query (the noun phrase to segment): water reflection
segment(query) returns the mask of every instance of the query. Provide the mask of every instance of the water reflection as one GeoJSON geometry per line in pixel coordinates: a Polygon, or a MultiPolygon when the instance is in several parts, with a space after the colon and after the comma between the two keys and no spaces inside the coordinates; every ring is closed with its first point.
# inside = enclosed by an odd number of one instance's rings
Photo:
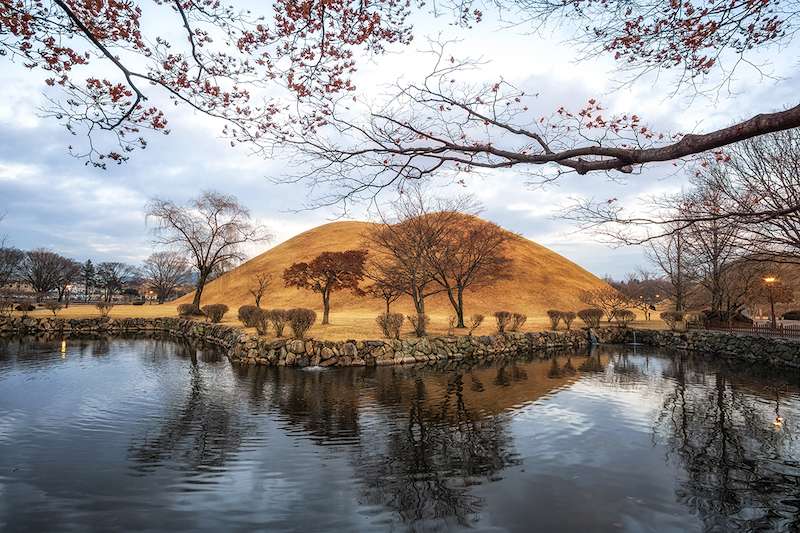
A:
{"type": "Polygon", "coordinates": [[[775,427],[772,415],[780,416],[781,396],[796,405],[796,391],[776,375],[766,384],[755,382],[728,368],[721,368],[713,376],[698,372],[697,366],[689,357],[676,357],[665,372],[674,382],[674,390],[666,395],[656,429],[667,445],[669,459],[680,465],[682,469],[678,498],[701,517],[707,531],[747,530],[797,531],[800,527],[800,451],[795,438],[796,424],[775,427]],[[771,388],[776,394],[773,406],[768,395],[771,388]]]}
{"type": "Polygon", "coordinates": [[[160,339],[68,339],[61,355],[61,338],[0,340],[0,529],[150,529],[191,530],[423,530],[492,529],[501,531],[562,530],[790,531],[800,529],[800,447],[797,440],[800,400],[797,376],[730,366],[683,354],[633,353],[626,348],[609,348],[548,358],[503,358],[477,363],[443,363],[436,367],[388,367],[306,371],[282,368],[232,367],[212,348],[160,339]]]}

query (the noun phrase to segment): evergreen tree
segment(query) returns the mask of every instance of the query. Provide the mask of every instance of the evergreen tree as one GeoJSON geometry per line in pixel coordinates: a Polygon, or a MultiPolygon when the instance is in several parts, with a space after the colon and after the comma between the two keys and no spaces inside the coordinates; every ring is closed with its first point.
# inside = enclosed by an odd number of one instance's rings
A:
{"type": "Polygon", "coordinates": [[[84,293],[87,300],[89,299],[90,290],[95,286],[96,280],[96,270],[91,260],[89,258],[83,265],[81,269],[81,274],[84,284],[84,293]]]}

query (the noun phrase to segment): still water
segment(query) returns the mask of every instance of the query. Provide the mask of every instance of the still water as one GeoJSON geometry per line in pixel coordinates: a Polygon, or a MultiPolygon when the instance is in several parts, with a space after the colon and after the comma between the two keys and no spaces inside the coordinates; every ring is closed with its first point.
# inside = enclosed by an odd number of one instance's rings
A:
{"type": "Polygon", "coordinates": [[[315,371],[265,368],[235,369],[215,351],[164,340],[68,340],[0,340],[0,529],[10,531],[208,530],[333,531],[671,531],[796,530],[800,525],[800,378],[785,372],[759,372],[690,356],[623,347],[548,359],[518,358],[446,369],[391,367],[315,371]]]}

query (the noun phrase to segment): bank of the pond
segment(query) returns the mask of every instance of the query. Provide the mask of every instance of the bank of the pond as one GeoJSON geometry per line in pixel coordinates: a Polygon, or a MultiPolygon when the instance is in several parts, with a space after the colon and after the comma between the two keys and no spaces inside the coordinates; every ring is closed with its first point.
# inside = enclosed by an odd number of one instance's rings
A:
{"type": "Polygon", "coordinates": [[[800,368],[800,339],[773,337],[708,330],[693,330],[682,332],[647,330],[631,330],[626,341],[630,342],[633,338],[633,331],[636,331],[636,341],[645,345],[700,352],[715,356],[751,362],[764,363],[778,367],[800,368]]]}
{"type": "Polygon", "coordinates": [[[55,317],[0,317],[0,334],[28,335],[55,334],[66,336],[93,334],[140,334],[165,333],[178,338],[202,341],[222,348],[231,362],[252,365],[287,366],[365,366],[422,363],[441,360],[485,357],[542,351],[585,348],[591,341],[590,336],[597,342],[611,344],[632,342],[635,331],[637,343],[693,351],[718,356],[785,367],[800,368],[800,341],[711,331],[676,332],[649,330],[629,330],[612,327],[598,328],[590,333],[585,330],[506,333],[492,336],[436,336],[395,340],[361,340],[331,341],[311,339],[268,339],[247,334],[239,328],[180,318],[113,318],[62,319],[55,317]]]}

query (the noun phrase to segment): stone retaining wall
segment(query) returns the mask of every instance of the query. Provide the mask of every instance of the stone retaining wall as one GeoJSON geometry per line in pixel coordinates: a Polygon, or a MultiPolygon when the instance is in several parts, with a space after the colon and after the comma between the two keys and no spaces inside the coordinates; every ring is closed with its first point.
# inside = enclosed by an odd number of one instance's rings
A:
{"type": "Polygon", "coordinates": [[[221,347],[233,363],[279,366],[362,366],[419,363],[452,359],[475,358],[557,349],[577,349],[588,345],[588,336],[585,330],[550,332],[513,333],[495,336],[410,338],[399,340],[330,341],[289,339],[270,340],[250,335],[235,327],[179,318],[132,319],[114,319],[108,318],[76,319],[14,317],[0,319],[0,334],[58,334],[66,336],[92,334],[135,334],[163,332],[180,338],[200,340],[221,347]]]}
{"type": "MultiPolygon", "coordinates": [[[[65,336],[91,334],[132,334],[165,333],[179,338],[203,341],[221,347],[233,363],[279,366],[356,366],[418,363],[452,359],[476,358],[559,349],[579,349],[587,346],[589,336],[585,330],[514,333],[492,336],[407,338],[400,340],[331,341],[288,339],[270,340],[248,334],[236,327],[202,322],[183,318],[125,319],[97,318],[79,319],[13,317],[0,319],[0,334],[57,334],[65,336]]],[[[800,368],[800,340],[764,337],[723,332],[695,330],[687,332],[624,329],[605,327],[593,331],[594,337],[601,343],[615,344],[631,342],[635,330],[637,342],[647,345],[694,351],[730,358],[785,367],[800,368]]]]}
{"type": "MultiPolygon", "coordinates": [[[[707,330],[693,330],[686,332],[658,331],[654,330],[635,330],[637,342],[647,345],[701,352],[712,355],[751,362],[758,362],[780,367],[800,368],[800,339],[794,339],[707,330]]],[[[626,343],[633,340],[633,329],[627,333],[626,343]]]]}

